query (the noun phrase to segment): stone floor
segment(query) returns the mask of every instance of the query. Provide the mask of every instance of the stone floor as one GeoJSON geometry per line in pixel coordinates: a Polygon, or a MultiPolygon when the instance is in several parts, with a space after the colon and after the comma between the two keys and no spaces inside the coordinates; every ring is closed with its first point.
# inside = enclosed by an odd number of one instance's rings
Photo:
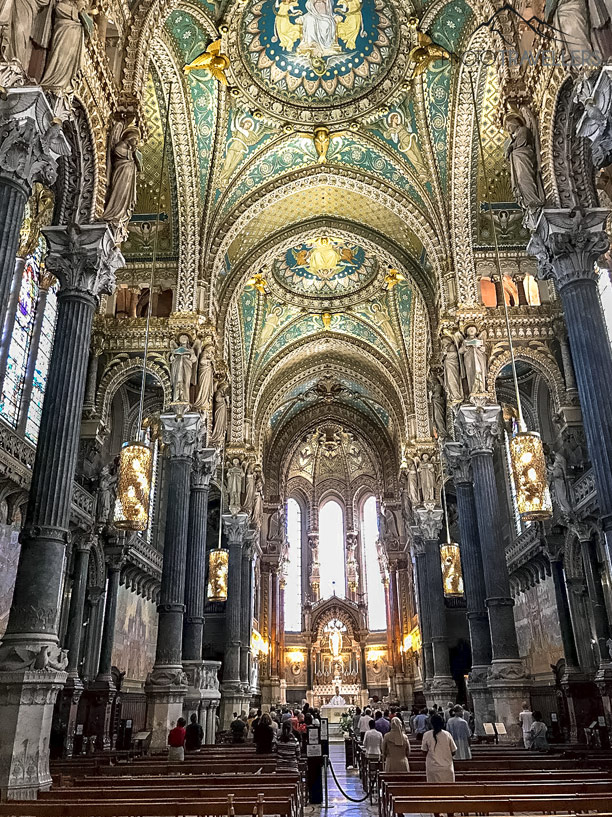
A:
{"type": "MultiPolygon", "coordinates": [[[[338,788],[333,779],[332,772],[328,771],[328,809],[323,806],[308,806],[306,810],[307,817],[323,817],[327,813],[333,813],[334,817],[361,817],[378,817],[378,808],[376,802],[372,806],[367,798],[363,803],[353,803],[345,798],[338,788]]],[[[346,770],[345,765],[344,744],[330,743],[330,760],[341,787],[351,797],[357,799],[363,798],[364,792],[356,770],[346,770]]]]}

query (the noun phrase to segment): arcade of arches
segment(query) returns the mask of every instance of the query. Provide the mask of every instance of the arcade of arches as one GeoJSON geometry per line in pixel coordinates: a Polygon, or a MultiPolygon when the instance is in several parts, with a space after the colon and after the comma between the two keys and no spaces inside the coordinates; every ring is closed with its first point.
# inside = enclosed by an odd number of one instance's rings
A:
{"type": "MultiPolygon", "coordinates": [[[[593,30],[581,2],[530,29],[492,0],[104,0],[93,9],[75,0],[4,3],[0,73],[0,789],[4,797],[26,797],[49,785],[49,759],[126,745],[136,731],[148,731],[153,751],[165,748],[168,727],[183,713],[197,712],[209,743],[239,709],[285,702],[327,704],[338,686],[347,706],[377,696],[406,705],[465,701],[480,722],[503,722],[514,739],[522,700],[529,699],[564,740],[584,740],[584,728],[600,716],[612,728],[612,366],[607,221],[611,204],[612,74],[606,43],[610,20],[593,30]],[[541,435],[553,510],[526,520],[512,466],[512,439],[524,427],[541,435]],[[141,439],[152,475],[128,489],[118,458],[125,443],[141,439]],[[508,52],[563,55],[579,28],[589,65],[558,59],[508,59],[508,52]],[[150,505],[137,531],[125,517],[150,505]]],[[[548,14],[539,0],[528,14],[548,14]]]]}

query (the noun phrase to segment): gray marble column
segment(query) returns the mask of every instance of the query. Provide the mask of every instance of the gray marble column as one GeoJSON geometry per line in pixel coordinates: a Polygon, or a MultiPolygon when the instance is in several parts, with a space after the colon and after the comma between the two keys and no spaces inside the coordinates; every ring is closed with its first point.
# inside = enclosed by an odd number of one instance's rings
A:
{"type": "Polygon", "coordinates": [[[422,676],[424,691],[428,691],[433,679],[434,672],[433,655],[433,649],[431,637],[430,607],[429,602],[425,546],[418,527],[412,527],[415,560],[415,568],[416,574],[419,612],[423,658],[422,676]]]}
{"type": "Polygon", "coordinates": [[[562,556],[557,552],[550,557],[551,570],[555,593],[556,602],[566,667],[565,675],[576,675],[579,671],[579,662],[574,634],[571,619],[562,556]]]}
{"type": "Polygon", "coordinates": [[[488,676],[488,684],[493,696],[497,721],[505,722],[509,740],[520,740],[518,717],[526,690],[526,673],[519,655],[506,557],[500,522],[502,518],[493,462],[493,451],[501,434],[499,405],[463,405],[459,407],[457,417],[458,431],[471,457],[477,520],[484,573],[492,652],[491,669],[488,676]]]}
{"type": "Polygon", "coordinates": [[[577,524],[572,527],[577,534],[580,542],[582,561],[593,625],[593,635],[596,642],[600,667],[608,663],[609,655],[606,643],[611,634],[605,603],[600,573],[600,567],[596,551],[592,528],[587,525],[577,524]]]}
{"type": "Polygon", "coordinates": [[[251,642],[254,596],[253,592],[254,582],[254,565],[253,558],[254,552],[253,548],[256,531],[249,529],[245,535],[245,543],[242,555],[241,580],[241,614],[240,679],[245,694],[251,695],[250,677],[251,642]]]}
{"type": "Polygon", "coordinates": [[[48,752],[51,715],[57,691],[65,683],[67,658],[58,652],[58,614],[61,597],[73,480],[76,464],[88,347],[93,317],[99,295],[113,290],[115,270],[124,262],[105,223],[79,227],[51,227],[43,230],[50,246],[46,268],[60,280],[55,340],[52,353],[24,528],[20,537],[22,544],[8,626],[0,650],[0,681],[14,688],[15,695],[6,697],[7,704],[0,704],[0,720],[5,726],[5,737],[0,747],[0,789],[9,797],[35,794],[37,789],[49,787],[48,752]],[[23,774],[22,744],[26,738],[32,753],[39,753],[40,761],[23,774]],[[33,677],[27,670],[35,662],[57,668],[43,677],[33,677]]]}
{"type": "Polygon", "coordinates": [[[248,528],[248,514],[242,513],[236,515],[226,514],[222,516],[223,529],[227,538],[229,553],[228,578],[228,596],[226,604],[226,645],[223,666],[223,681],[221,687],[221,718],[222,728],[227,728],[234,712],[243,709],[244,697],[240,676],[241,616],[242,566],[242,552],[248,528]]]}
{"type": "Polygon", "coordinates": [[[89,606],[89,615],[85,643],[82,677],[85,683],[89,683],[94,681],[97,673],[102,632],[105,591],[104,587],[95,586],[88,588],[87,599],[89,606]]]}
{"type": "Polygon", "coordinates": [[[584,211],[574,210],[544,209],[538,223],[536,233],[529,242],[528,251],[538,258],[540,276],[554,281],[562,303],[576,379],[589,455],[593,466],[598,496],[599,511],[606,541],[608,566],[612,567],[612,388],[612,352],[599,296],[595,262],[608,249],[609,239],[605,229],[609,211],[603,207],[584,211]]]}
{"type": "MultiPolygon", "coordinates": [[[[0,99],[0,327],[4,324],[5,314],[15,270],[15,264],[19,241],[19,234],[23,219],[27,200],[31,193],[33,184],[38,181],[48,186],[54,185],[57,175],[57,160],[62,155],[67,155],[71,150],[58,122],[54,120],[51,108],[43,91],[39,87],[8,88],[5,98],[0,99]]],[[[0,382],[5,374],[3,369],[0,374],[0,382]]],[[[3,368],[6,364],[6,359],[3,355],[3,368]]]]}
{"type": "Polygon", "coordinates": [[[441,562],[439,537],[442,528],[443,512],[440,508],[424,507],[414,509],[414,516],[424,544],[427,582],[426,591],[429,603],[429,614],[433,655],[433,678],[431,686],[431,695],[434,702],[444,705],[450,700],[454,700],[457,692],[456,685],[451,677],[445,602],[441,562]]]}
{"type": "Polygon", "coordinates": [[[158,628],[155,663],[152,671],[147,678],[145,686],[147,697],[147,726],[152,732],[151,751],[165,750],[169,730],[182,713],[183,702],[187,691],[187,681],[182,664],[182,646],[189,509],[192,456],[196,446],[201,419],[199,414],[187,413],[181,416],[174,413],[161,414],[162,431],[167,463],[168,493],[167,497],[162,574],[158,610],[158,628]]]}
{"type": "Polygon", "coordinates": [[[491,721],[492,707],[492,699],[487,687],[487,680],[492,658],[491,640],[487,610],[485,601],[486,595],[484,572],[480,544],[474,492],[469,454],[464,446],[457,442],[448,442],[445,446],[445,458],[455,485],[460,536],[459,544],[469,627],[472,664],[468,681],[470,692],[474,700],[477,734],[484,734],[483,723],[491,721]]]}

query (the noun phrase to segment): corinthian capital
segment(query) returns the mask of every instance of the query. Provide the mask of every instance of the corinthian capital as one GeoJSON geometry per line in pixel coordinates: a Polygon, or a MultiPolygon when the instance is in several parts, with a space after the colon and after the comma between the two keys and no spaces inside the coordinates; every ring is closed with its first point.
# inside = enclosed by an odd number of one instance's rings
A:
{"type": "MultiPolygon", "coordinates": [[[[196,445],[193,455],[191,477],[191,486],[195,488],[208,488],[210,483],[211,478],[217,468],[218,458],[218,451],[214,448],[207,448],[196,445]]],[[[200,433],[198,443],[202,437],[200,433]]]]}
{"type": "Polygon", "coordinates": [[[580,280],[595,280],[597,276],[594,267],[595,262],[609,248],[609,240],[605,229],[606,221],[609,211],[604,208],[596,208],[588,210],[543,209],[534,234],[527,247],[527,251],[538,259],[540,277],[553,279],[560,292],[567,285],[580,280]]]}
{"type": "Polygon", "coordinates": [[[500,420],[501,410],[499,405],[472,405],[464,404],[459,407],[457,415],[457,424],[460,437],[470,455],[484,453],[491,454],[501,433],[500,420]]]}
{"type": "Polygon", "coordinates": [[[444,454],[446,463],[455,484],[455,485],[468,483],[472,483],[471,465],[468,450],[464,444],[460,442],[447,442],[444,447],[444,454]]]}
{"type": "Polygon", "coordinates": [[[423,540],[428,541],[438,540],[442,528],[443,514],[442,509],[433,507],[426,506],[421,508],[416,508],[414,512],[417,524],[416,526],[423,540]]]}
{"type": "Polygon", "coordinates": [[[37,181],[49,186],[55,182],[57,175],[57,158],[70,152],[70,148],[58,122],[54,119],[52,110],[42,90],[36,87],[12,88],[7,91],[5,99],[0,99],[0,176],[19,186],[26,195],[30,195],[33,184],[37,181]]]}
{"type": "Polygon", "coordinates": [[[222,514],[223,529],[228,539],[230,545],[243,544],[248,530],[248,514],[241,513],[236,515],[226,514],[222,514]]]}
{"type": "Polygon", "coordinates": [[[102,294],[111,294],[115,287],[115,271],[124,265],[124,260],[114,241],[112,233],[106,223],[101,222],[88,225],[74,225],[49,227],[42,229],[49,246],[49,252],[46,261],[46,268],[60,280],[61,290],[86,294],[96,297],[102,294]]]}
{"type": "Polygon", "coordinates": [[[162,424],[163,441],[170,458],[188,458],[192,456],[197,440],[199,427],[201,420],[200,415],[195,413],[187,413],[180,417],[173,413],[160,415],[160,420],[162,424]]]}

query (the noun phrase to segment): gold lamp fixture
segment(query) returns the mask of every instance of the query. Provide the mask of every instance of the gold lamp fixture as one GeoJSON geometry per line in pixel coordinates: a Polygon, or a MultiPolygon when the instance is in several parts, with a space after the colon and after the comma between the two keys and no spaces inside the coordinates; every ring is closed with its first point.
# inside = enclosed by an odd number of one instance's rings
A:
{"type": "Polygon", "coordinates": [[[157,260],[162,188],[164,175],[172,86],[171,82],[168,87],[167,103],[157,195],[156,229],[154,238],[149,285],[149,298],[147,307],[144,349],[137,429],[137,439],[123,444],[120,454],[117,493],[113,523],[116,528],[134,531],[146,531],[149,521],[153,459],[153,451],[144,438],[143,425],[144,403],[146,384],[146,369],[148,354],[153,290],[157,260]]]}
{"type": "MultiPolygon", "coordinates": [[[[523,521],[543,520],[552,517],[552,503],[546,475],[546,463],[541,438],[537,432],[528,430],[523,416],[507,301],[503,292],[502,302],[504,309],[505,323],[517,406],[518,430],[510,439],[510,456],[519,514],[523,521]]],[[[472,73],[470,72],[470,86],[482,166],[485,189],[489,190],[484,150],[472,73]]],[[[499,280],[503,281],[496,227],[492,209],[489,205],[489,212],[494,245],[497,272],[499,280]]]]}
{"type": "Polygon", "coordinates": [[[464,596],[464,588],[459,545],[451,540],[449,524],[447,498],[446,494],[442,440],[438,438],[440,450],[441,486],[441,496],[444,515],[446,542],[440,546],[440,554],[444,593],[444,597],[459,596],[464,596]]]}
{"type": "Polygon", "coordinates": [[[226,602],[228,593],[229,551],[221,547],[222,537],[223,497],[225,455],[225,449],[223,447],[220,489],[219,530],[217,547],[209,552],[207,596],[209,601],[226,602]]]}

